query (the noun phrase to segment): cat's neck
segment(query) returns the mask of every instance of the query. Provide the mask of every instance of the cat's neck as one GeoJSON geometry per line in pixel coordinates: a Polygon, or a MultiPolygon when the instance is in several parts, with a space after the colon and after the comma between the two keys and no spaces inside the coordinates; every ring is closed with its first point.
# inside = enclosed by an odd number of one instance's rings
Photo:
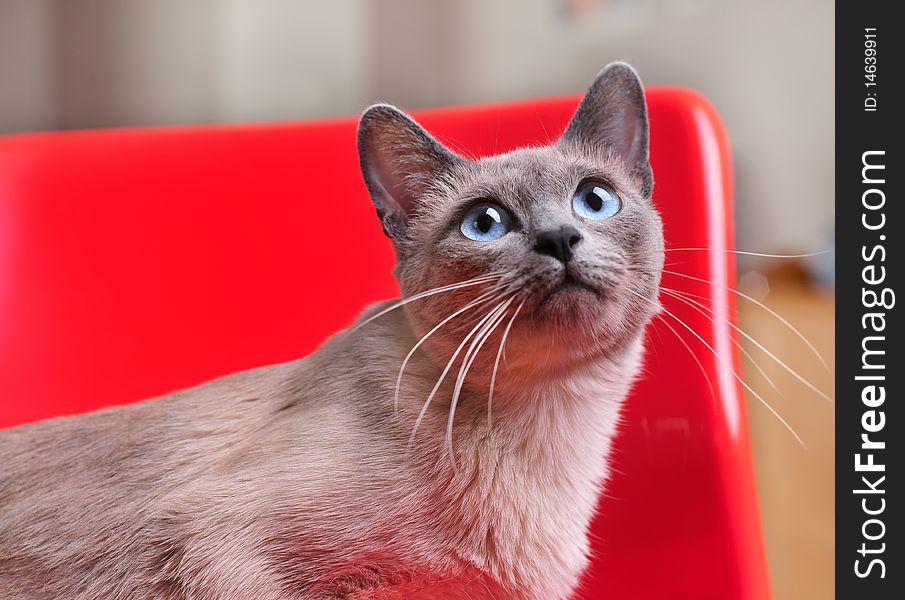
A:
{"type": "Polygon", "coordinates": [[[555,442],[565,449],[580,440],[584,431],[590,438],[610,432],[620,405],[639,370],[642,354],[642,334],[638,335],[618,351],[582,357],[572,363],[557,362],[545,351],[533,356],[512,347],[498,363],[495,351],[484,350],[473,363],[456,395],[457,380],[464,356],[438,358],[420,350],[410,354],[419,340],[401,311],[393,311],[364,328],[350,330],[350,338],[341,343],[342,352],[360,354],[358,377],[367,381],[371,389],[383,389],[369,401],[373,410],[394,415],[394,421],[422,451],[443,451],[451,421],[453,442],[506,444],[523,447],[551,445],[555,442]]]}
{"type": "Polygon", "coordinates": [[[524,381],[519,385],[503,385],[494,398],[494,407],[488,418],[485,395],[471,390],[462,401],[461,417],[455,419],[452,440],[453,463],[444,441],[446,433],[444,426],[426,433],[419,445],[421,451],[444,467],[436,469],[438,490],[449,497],[441,506],[452,507],[450,528],[467,534],[468,540],[455,542],[466,560],[500,576],[511,577],[533,589],[548,589],[548,598],[557,598],[560,590],[572,589],[571,573],[581,572],[587,557],[586,528],[596,508],[600,488],[609,474],[607,457],[617,426],[621,407],[641,360],[641,343],[639,339],[618,358],[601,358],[556,376],[524,381]],[[562,579],[549,578],[554,573],[562,573],[562,579]]]}

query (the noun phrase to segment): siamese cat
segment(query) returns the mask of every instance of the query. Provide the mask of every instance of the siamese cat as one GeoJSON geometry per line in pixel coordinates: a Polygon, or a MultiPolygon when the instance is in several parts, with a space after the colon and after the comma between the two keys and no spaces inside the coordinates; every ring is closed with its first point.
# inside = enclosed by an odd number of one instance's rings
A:
{"type": "Polygon", "coordinates": [[[0,431],[0,598],[7,600],[159,600],[458,599],[553,600],[570,598],[589,559],[588,528],[608,473],[608,452],[619,423],[620,407],[641,367],[644,327],[657,311],[664,245],[660,218],[653,204],[646,107],[641,83],[631,66],[615,62],[599,73],[561,137],[554,143],[474,160],[453,153],[402,112],[388,105],[371,106],[361,117],[358,135],[361,170],[382,226],[395,245],[401,299],[369,307],[353,326],[332,336],[313,354],[297,361],[242,372],[150,401],[0,431]]]}

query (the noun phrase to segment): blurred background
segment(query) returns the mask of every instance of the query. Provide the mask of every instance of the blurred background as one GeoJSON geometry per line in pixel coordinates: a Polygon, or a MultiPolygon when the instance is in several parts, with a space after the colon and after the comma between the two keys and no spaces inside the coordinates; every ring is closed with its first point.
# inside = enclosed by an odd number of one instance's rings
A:
{"type": "MultiPolygon", "coordinates": [[[[582,92],[602,66],[613,60],[631,61],[647,84],[684,85],[705,93],[723,115],[733,148],[736,178],[737,248],[758,253],[798,253],[832,248],[834,220],[834,2],[815,0],[515,0],[445,2],[418,0],[333,0],[329,3],[297,0],[0,0],[0,134],[78,128],[296,120],[355,114],[373,101],[388,101],[408,109],[582,92]]],[[[772,579],[777,598],[803,600],[833,597],[833,408],[751,347],[781,395],[750,367],[750,384],[791,423],[808,445],[804,450],[756,400],[749,409],[772,579]]],[[[741,255],[739,289],[775,310],[808,337],[832,366],[834,301],[832,253],[797,261],[741,255]]],[[[746,301],[739,304],[741,326],[790,366],[825,390],[833,390],[833,376],[812,357],[790,349],[791,333],[774,316],[746,301]]]]}

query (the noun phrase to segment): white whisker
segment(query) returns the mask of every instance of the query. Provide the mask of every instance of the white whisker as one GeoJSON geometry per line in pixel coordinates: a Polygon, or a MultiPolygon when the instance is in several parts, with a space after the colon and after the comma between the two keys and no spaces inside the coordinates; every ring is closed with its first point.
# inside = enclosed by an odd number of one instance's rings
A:
{"type": "Polygon", "coordinates": [[[457,404],[469,369],[486,341],[505,317],[507,311],[515,297],[511,297],[495,309],[492,317],[475,337],[471,345],[463,358],[452,397],[448,418],[446,440],[450,456],[454,457],[452,446],[452,431],[457,404]]]}
{"type": "Polygon", "coordinates": [[[770,314],[781,322],[795,334],[811,351],[818,359],[826,370],[829,371],[829,366],[817,349],[813,345],[802,333],[783,317],[765,305],[754,298],[740,291],[729,286],[712,282],[705,279],[670,270],[663,269],[663,272],[712,285],[717,285],[736,294],[740,297],[758,306],[770,314]]]}
{"type": "Polygon", "coordinates": [[[495,360],[490,383],[490,387],[488,397],[488,430],[491,426],[492,414],[492,403],[496,378],[501,357],[504,351],[506,341],[511,328],[515,320],[525,303],[524,299],[515,310],[503,333],[495,360]]]}
{"type": "Polygon", "coordinates": [[[826,249],[807,253],[791,254],[774,254],[745,251],[726,249],[719,249],[700,247],[685,247],[683,248],[665,248],[665,252],[676,251],[697,251],[722,252],[741,255],[767,258],[788,259],[798,259],[814,257],[834,252],[834,249],[826,249]]]}
{"type": "MultiPolygon", "coordinates": [[[[799,374],[747,333],[731,322],[727,321],[727,324],[734,330],[747,339],[793,376],[810,389],[829,402],[833,401],[831,397],[799,374]]],[[[690,299],[686,299],[675,295],[673,296],[689,304],[696,301],[690,299]]],[[[750,357],[746,352],[746,356],[750,357]]]]}
{"type": "MultiPolygon", "coordinates": [[[[685,328],[710,350],[713,355],[733,376],[743,387],[766,407],[785,427],[793,436],[803,448],[807,448],[804,442],[787,421],[758,393],[741,378],[731,365],[726,362],[704,338],[695,331],[681,319],[663,307],[659,307],[663,312],[671,317],[685,328]]],[[[624,289],[646,302],[651,304],[655,304],[636,291],[626,288],[624,289]]]]}
{"type": "MultiPolygon", "coordinates": [[[[684,292],[661,286],[660,291],[687,304],[698,311],[702,315],[713,323],[715,322],[715,312],[704,304],[683,296],[684,292]]],[[[740,352],[748,359],[751,364],[761,375],[776,392],[782,395],[781,391],[760,365],[748,351],[737,340],[733,339],[733,342],[740,352]]],[[[727,321],[730,326],[737,330],[735,325],[727,321]]]]}
{"type": "Polygon", "coordinates": [[[390,306],[373,315],[361,323],[355,326],[354,331],[363,327],[378,318],[413,301],[445,292],[464,288],[482,284],[499,278],[499,276],[490,274],[481,276],[461,282],[435,288],[421,292],[397,302],[390,306]]]}
{"type": "Polygon", "coordinates": [[[409,448],[413,445],[416,433],[432,401],[459,354],[467,343],[491,316],[499,305],[481,319],[478,323],[466,336],[456,349],[438,379],[432,390],[423,405],[412,430],[408,444],[409,448]]]}
{"type": "Polygon", "coordinates": [[[457,316],[478,305],[490,300],[496,293],[496,289],[491,289],[476,298],[444,319],[430,330],[413,346],[404,359],[400,367],[395,386],[394,397],[394,411],[398,411],[400,388],[403,375],[407,365],[414,354],[422,344],[443,326],[457,316]]]}
{"type": "Polygon", "coordinates": [[[700,370],[704,377],[710,391],[711,397],[714,403],[716,403],[716,396],[712,381],[702,363],[688,343],[668,321],[658,314],[657,316],[661,317],[661,321],[678,339],[689,353],[700,370]]]}

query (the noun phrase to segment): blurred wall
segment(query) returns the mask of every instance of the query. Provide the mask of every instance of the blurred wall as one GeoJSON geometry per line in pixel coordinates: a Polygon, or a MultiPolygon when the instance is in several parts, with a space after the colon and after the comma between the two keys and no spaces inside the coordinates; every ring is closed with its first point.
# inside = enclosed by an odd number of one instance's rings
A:
{"type": "Polygon", "coordinates": [[[366,1],[358,0],[332,0],[328,2],[300,2],[296,0],[221,0],[213,12],[217,30],[213,45],[217,61],[213,69],[216,75],[210,115],[212,120],[227,121],[291,120],[316,116],[354,114],[361,110],[372,84],[367,60],[373,44],[366,1]]]}
{"type": "Polygon", "coordinates": [[[116,0],[62,0],[55,3],[56,108],[57,127],[63,129],[118,125],[149,125],[211,121],[219,54],[215,44],[220,28],[210,17],[217,4],[216,0],[156,0],[152,1],[116,0]]]}
{"type": "Polygon", "coordinates": [[[54,39],[54,3],[49,0],[0,0],[0,134],[5,132],[42,130],[56,127],[58,123],[55,112],[56,106],[54,39]]]}

